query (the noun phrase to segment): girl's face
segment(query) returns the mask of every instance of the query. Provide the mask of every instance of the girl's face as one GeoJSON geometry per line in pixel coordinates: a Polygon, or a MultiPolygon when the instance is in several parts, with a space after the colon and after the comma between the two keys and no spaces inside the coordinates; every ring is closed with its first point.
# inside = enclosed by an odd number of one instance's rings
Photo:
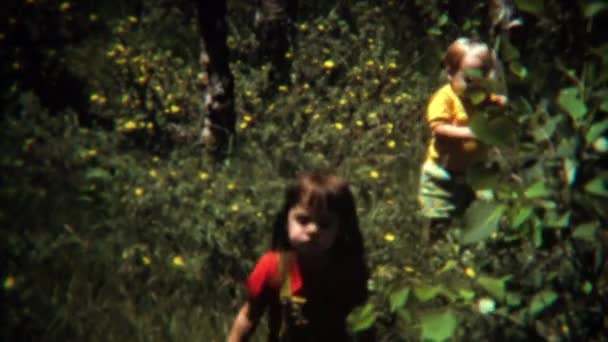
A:
{"type": "Polygon", "coordinates": [[[339,222],[338,217],[330,212],[317,214],[299,203],[288,211],[288,236],[290,243],[297,252],[305,256],[319,256],[327,252],[333,244],[338,233],[339,227],[339,222]]]}
{"type": "Polygon", "coordinates": [[[464,95],[467,90],[478,90],[476,86],[476,78],[471,76],[477,73],[478,77],[482,75],[482,71],[481,71],[483,64],[480,58],[476,55],[472,53],[467,53],[462,60],[460,68],[454,75],[450,76],[450,83],[454,91],[461,96],[464,95]]]}

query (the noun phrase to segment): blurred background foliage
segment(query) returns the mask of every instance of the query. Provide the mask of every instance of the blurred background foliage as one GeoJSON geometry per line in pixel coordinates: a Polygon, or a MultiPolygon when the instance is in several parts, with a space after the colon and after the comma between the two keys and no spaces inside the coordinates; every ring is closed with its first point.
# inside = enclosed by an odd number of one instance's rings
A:
{"type": "Polygon", "coordinates": [[[332,168],[352,182],[373,275],[369,285],[373,298],[348,319],[354,332],[375,326],[379,340],[574,340],[601,341],[608,337],[608,305],[606,268],[608,173],[605,168],[608,148],[608,45],[605,38],[608,5],[602,1],[517,0],[513,9],[522,26],[492,35],[487,3],[472,1],[302,1],[294,27],[296,40],[285,56],[291,63],[290,82],[271,87],[268,64],[255,58],[258,45],[253,29],[253,3],[228,0],[229,46],[234,77],[237,132],[229,157],[219,163],[210,157],[200,136],[206,113],[202,89],[206,79],[198,62],[200,45],[194,5],[188,1],[94,1],[9,0],[0,28],[2,130],[0,163],[2,318],[1,340],[158,340],[162,341],[223,340],[241,301],[245,300],[241,282],[269,243],[270,227],[285,185],[298,172],[315,168],[332,168]],[[423,115],[429,95],[444,82],[439,61],[447,44],[460,36],[476,36],[494,44],[504,64],[511,103],[506,113],[484,113],[473,124],[479,138],[495,146],[490,170],[477,170],[471,178],[476,187],[492,186],[497,196],[492,202],[476,202],[450,231],[450,242],[431,246],[422,243],[416,208],[418,173],[429,134],[423,115]]]}

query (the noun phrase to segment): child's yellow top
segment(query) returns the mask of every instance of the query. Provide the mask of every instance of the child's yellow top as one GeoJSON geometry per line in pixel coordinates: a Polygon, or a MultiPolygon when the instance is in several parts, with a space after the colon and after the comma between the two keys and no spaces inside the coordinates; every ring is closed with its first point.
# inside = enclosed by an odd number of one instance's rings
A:
{"type": "MultiPolygon", "coordinates": [[[[468,139],[447,137],[433,133],[427,153],[426,160],[431,161],[451,171],[460,172],[464,172],[471,164],[484,158],[486,149],[482,143],[476,139],[468,139]]],[[[469,126],[470,119],[474,113],[468,113],[462,101],[459,97],[453,90],[450,84],[448,83],[437,91],[431,98],[427,110],[427,121],[432,129],[441,124],[449,124],[457,126],[469,126]]]]}

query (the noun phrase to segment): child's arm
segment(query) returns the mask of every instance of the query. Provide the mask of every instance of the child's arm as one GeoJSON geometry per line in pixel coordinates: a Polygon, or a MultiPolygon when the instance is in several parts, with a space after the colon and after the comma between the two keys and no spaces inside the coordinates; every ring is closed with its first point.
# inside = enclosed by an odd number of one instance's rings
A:
{"type": "Polygon", "coordinates": [[[460,139],[476,138],[469,126],[456,126],[451,124],[447,124],[443,123],[444,124],[439,124],[433,127],[432,130],[435,134],[453,138],[462,138],[460,139]]]}
{"type": "Polygon", "coordinates": [[[247,341],[254,331],[260,318],[263,314],[264,308],[259,302],[249,300],[242,306],[237,315],[230,331],[227,342],[232,342],[247,341]]]}

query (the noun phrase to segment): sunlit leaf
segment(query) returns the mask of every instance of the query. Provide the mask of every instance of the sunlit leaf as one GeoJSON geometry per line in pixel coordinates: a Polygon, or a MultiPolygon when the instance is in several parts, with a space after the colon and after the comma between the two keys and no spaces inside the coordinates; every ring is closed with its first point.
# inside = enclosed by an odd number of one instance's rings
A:
{"type": "Polygon", "coordinates": [[[444,13],[439,17],[437,22],[438,26],[443,26],[447,23],[449,19],[447,14],[444,13]]]}
{"type": "Polygon", "coordinates": [[[416,297],[419,301],[424,302],[428,301],[434,298],[442,292],[442,288],[438,286],[431,286],[433,287],[425,286],[421,286],[423,287],[418,287],[414,288],[414,293],[416,297]]]}
{"type": "Polygon", "coordinates": [[[444,310],[446,311],[429,313],[422,315],[421,319],[422,329],[422,333],[421,340],[443,341],[452,337],[458,323],[458,322],[454,314],[449,310],[444,310]]]}
{"type": "Polygon", "coordinates": [[[376,319],[377,314],[376,314],[374,305],[370,303],[366,303],[368,304],[358,307],[350,313],[347,319],[351,330],[354,333],[363,331],[369,329],[374,323],[376,319]]]}
{"type": "Polygon", "coordinates": [[[511,278],[511,276],[507,276],[499,278],[494,278],[485,276],[481,276],[477,278],[478,283],[487,291],[494,296],[497,300],[501,300],[501,301],[505,299],[505,292],[506,284],[511,278]]]}
{"type": "Polygon", "coordinates": [[[578,89],[573,87],[569,88],[562,89],[558,97],[558,104],[568,113],[569,113],[573,120],[576,122],[580,121],[587,113],[587,107],[583,101],[579,97],[578,89]]]}
{"type": "Polygon", "coordinates": [[[85,179],[90,180],[107,180],[111,179],[111,175],[109,172],[102,168],[89,168],[85,174],[85,179]]]}
{"type": "Polygon", "coordinates": [[[458,295],[462,298],[466,300],[470,300],[474,299],[476,295],[475,291],[468,289],[459,289],[458,291],[458,295]]]}
{"type": "Polygon", "coordinates": [[[566,183],[570,186],[575,182],[576,176],[578,168],[578,161],[573,159],[565,159],[564,162],[564,172],[566,179],[566,183]]]}
{"type": "Polygon", "coordinates": [[[525,79],[527,76],[528,72],[526,67],[521,64],[518,60],[517,60],[510,63],[509,64],[509,70],[515,75],[521,79],[525,79]]]}
{"type": "Polygon", "coordinates": [[[533,208],[529,207],[522,207],[517,211],[514,218],[513,219],[512,226],[513,228],[517,228],[520,226],[530,218],[533,212],[533,208]]]}
{"type": "Polygon", "coordinates": [[[544,12],[544,4],[543,0],[515,0],[515,4],[516,6],[520,11],[539,16],[540,15],[544,12]]]}
{"type": "Polygon", "coordinates": [[[572,237],[577,239],[584,240],[592,242],[596,241],[599,224],[592,222],[590,223],[585,223],[577,226],[573,232],[572,237]]]}
{"type": "Polygon", "coordinates": [[[390,294],[390,300],[391,312],[394,312],[401,308],[406,303],[409,296],[410,289],[406,287],[390,294]]]}
{"type": "Polygon", "coordinates": [[[596,0],[586,5],[584,9],[584,15],[586,18],[590,18],[596,15],[600,12],[604,10],[608,9],[608,2],[604,1],[598,1],[596,0]]]}
{"type": "Polygon", "coordinates": [[[608,174],[604,174],[595,178],[589,182],[585,184],[584,188],[586,192],[597,196],[608,197],[608,190],[607,183],[608,179],[608,174]]]}
{"type": "Polygon", "coordinates": [[[528,198],[536,198],[547,197],[551,195],[552,194],[551,190],[547,188],[545,181],[540,180],[542,181],[538,181],[525,190],[524,195],[528,198]]]}
{"type": "Polygon", "coordinates": [[[603,120],[590,126],[585,136],[587,144],[591,144],[595,142],[600,136],[602,136],[605,131],[608,130],[608,120],[603,120]]]}
{"type": "Polygon", "coordinates": [[[505,117],[491,117],[483,115],[477,115],[471,119],[470,126],[477,138],[487,144],[499,146],[506,146],[511,144],[514,139],[514,132],[516,132],[516,126],[512,121],[505,117]]]}
{"type": "Polygon", "coordinates": [[[461,244],[469,244],[484,240],[490,236],[498,227],[499,222],[506,208],[506,206],[492,202],[484,201],[475,201],[468,209],[465,214],[465,230],[460,239],[461,244]]]}
{"type": "Polygon", "coordinates": [[[543,311],[548,307],[552,305],[558,298],[558,294],[551,290],[545,290],[538,293],[533,297],[529,307],[529,314],[533,317],[535,317],[543,311]]]}

